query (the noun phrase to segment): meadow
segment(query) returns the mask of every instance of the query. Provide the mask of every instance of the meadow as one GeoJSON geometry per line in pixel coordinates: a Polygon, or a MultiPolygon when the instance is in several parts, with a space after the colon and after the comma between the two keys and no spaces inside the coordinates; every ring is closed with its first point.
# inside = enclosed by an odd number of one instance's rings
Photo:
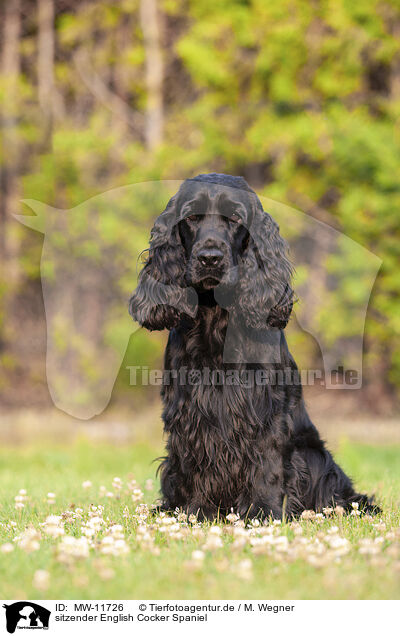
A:
{"type": "Polygon", "coordinates": [[[356,476],[359,489],[374,493],[384,512],[376,517],[360,515],[356,508],[350,516],[343,516],[341,510],[326,509],[320,515],[309,511],[298,521],[243,524],[233,513],[228,520],[209,524],[201,524],[179,512],[169,515],[158,514],[151,507],[158,497],[157,464],[151,461],[162,452],[160,448],[144,442],[122,445],[91,441],[83,436],[65,445],[50,443],[3,446],[0,452],[0,597],[4,599],[226,599],[391,599],[400,597],[400,478],[399,445],[371,445],[343,440],[337,445],[336,458],[350,474],[356,476]]]}
{"type": "Polygon", "coordinates": [[[399,346],[400,254],[399,114],[400,110],[400,2],[305,2],[300,1],[162,2],[156,0],[67,2],[12,0],[0,3],[0,132],[6,152],[0,152],[0,595],[5,599],[398,599],[400,588],[400,433],[399,424],[400,372],[399,346]],[[203,525],[179,512],[161,516],[152,507],[158,496],[155,458],[163,453],[157,387],[133,386],[127,370],[132,364],[159,370],[166,336],[135,329],[126,307],[154,218],[164,209],[175,181],[214,171],[244,177],[279,222],[295,265],[296,315],[288,329],[289,344],[300,369],[320,369],[322,361],[339,362],[347,370],[363,369],[363,391],[318,391],[323,402],[310,401],[310,415],[359,490],[374,494],[383,512],[375,517],[364,516],[355,508],[348,517],[339,510],[309,511],[298,521],[243,524],[233,513],[227,521],[203,525]],[[105,398],[114,391],[104,417],[96,398],[105,398]],[[333,422],[328,433],[319,426],[330,418],[333,422]],[[96,397],[92,413],[80,411],[96,397]]]}

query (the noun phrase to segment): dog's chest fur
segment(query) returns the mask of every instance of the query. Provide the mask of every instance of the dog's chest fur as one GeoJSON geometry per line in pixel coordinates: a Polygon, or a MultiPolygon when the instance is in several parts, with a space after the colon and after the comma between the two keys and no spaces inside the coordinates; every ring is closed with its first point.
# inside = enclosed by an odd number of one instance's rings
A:
{"type": "Polygon", "coordinates": [[[223,363],[223,348],[228,316],[224,310],[217,307],[201,313],[196,322],[171,332],[165,358],[165,369],[182,373],[175,378],[173,373],[169,374],[169,383],[164,385],[162,394],[165,406],[163,416],[166,431],[181,439],[185,439],[186,451],[180,459],[182,470],[201,486],[201,480],[212,478],[215,501],[222,507],[226,501],[231,503],[238,495],[238,486],[242,492],[245,483],[250,490],[261,464],[267,437],[266,428],[270,414],[270,405],[266,395],[268,387],[252,385],[248,386],[215,382],[215,371],[244,371],[247,365],[228,365],[223,363]],[[187,381],[191,372],[201,377],[201,381],[187,381]]]}

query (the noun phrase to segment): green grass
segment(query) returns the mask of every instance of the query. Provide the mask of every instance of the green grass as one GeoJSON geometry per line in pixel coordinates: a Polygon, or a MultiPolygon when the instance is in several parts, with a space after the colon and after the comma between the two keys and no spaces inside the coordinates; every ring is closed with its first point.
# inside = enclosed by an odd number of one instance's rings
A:
{"type": "MultiPolygon", "coordinates": [[[[354,478],[359,489],[374,493],[385,512],[373,521],[355,517],[331,517],[320,522],[301,520],[302,535],[311,545],[317,535],[324,544],[329,528],[336,524],[339,528],[338,535],[350,541],[348,553],[337,560],[324,556],[312,564],[305,553],[292,557],[273,548],[269,553],[255,554],[248,541],[242,549],[234,550],[227,525],[223,525],[223,545],[212,552],[206,550],[203,565],[197,569],[190,566],[192,551],[202,549],[209,526],[194,536],[191,527],[184,527],[184,537],[177,539],[155,530],[154,517],[148,521],[149,531],[154,538],[154,554],[136,540],[137,517],[133,516],[136,506],[125,486],[133,474],[142,489],[147,478],[155,479],[156,465],[151,462],[161,451],[145,445],[122,447],[104,444],[96,445],[82,439],[70,446],[12,447],[0,450],[0,545],[13,542],[14,550],[8,553],[0,552],[0,597],[6,599],[74,598],[113,599],[145,598],[162,599],[206,599],[240,598],[295,599],[333,598],[356,599],[398,598],[400,589],[400,477],[399,446],[373,446],[342,442],[336,455],[343,468],[354,478]],[[38,551],[26,552],[12,539],[31,525],[40,530],[40,524],[51,514],[59,515],[72,506],[83,508],[85,521],[89,505],[101,503],[105,507],[103,516],[109,526],[112,522],[123,525],[129,552],[121,556],[110,556],[99,553],[98,547],[91,548],[88,558],[62,563],[57,559],[59,539],[42,535],[38,551]],[[112,480],[116,475],[124,481],[120,498],[99,498],[99,486],[104,485],[112,492],[112,480]],[[376,555],[360,554],[359,539],[383,537],[376,555]],[[35,587],[33,580],[37,569],[49,572],[49,584],[46,590],[35,587]],[[16,510],[14,499],[20,489],[26,489],[29,497],[23,510],[16,510]],[[249,558],[252,564],[249,578],[240,563],[249,558]],[[56,503],[50,506],[45,499],[49,491],[56,493],[56,503]],[[89,490],[83,489],[81,483],[89,479],[93,485],[89,490]],[[125,506],[129,507],[130,518],[122,517],[125,506]],[[381,520],[387,525],[374,526],[381,520]],[[9,521],[17,522],[10,529],[9,521]]],[[[290,523],[274,529],[274,534],[286,535],[291,543],[294,538],[294,528],[290,523]]],[[[67,534],[81,536],[81,523],[76,521],[64,527],[67,534]]],[[[145,502],[152,503],[157,497],[157,483],[154,491],[144,491],[145,502]]],[[[94,538],[96,547],[104,535],[104,529],[94,538]]]]}

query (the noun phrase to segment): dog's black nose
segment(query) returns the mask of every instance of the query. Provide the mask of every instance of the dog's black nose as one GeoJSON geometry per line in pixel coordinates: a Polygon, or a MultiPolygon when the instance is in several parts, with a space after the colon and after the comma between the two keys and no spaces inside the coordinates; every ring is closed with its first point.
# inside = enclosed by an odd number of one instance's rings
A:
{"type": "Polygon", "coordinates": [[[200,263],[205,267],[215,267],[220,264],[223,258],[223,253],[219,249],[213,248],[207,248],[209,249],[204,249],[200,251],[197,257],[200,263]]]}

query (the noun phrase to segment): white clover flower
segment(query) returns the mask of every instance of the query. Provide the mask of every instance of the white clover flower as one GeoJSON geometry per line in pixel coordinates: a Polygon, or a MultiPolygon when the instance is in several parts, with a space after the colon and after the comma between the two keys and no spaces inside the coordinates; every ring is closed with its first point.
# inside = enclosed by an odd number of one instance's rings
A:
{"type": "Polygon", "coordinates": [[[12,552],[14,549],[14,547],[11,542],[10,544],[9,542],[1,545],[0,550],[2,553],[6,554],[12,552]]]}
{"type": "Polygon", "coordinates": [[[294,522],[291,525],[291,527],[296,537],[302,535],[303,533],[303,528],[300,523],[294,522]]]}
{"type": "Polygon", "coordinates": [[[203,562],[198,560],[192,560],[194,559],[187,561],[186,562],[185,560],[183,564],[185,568],[186,569],[190,571],[196,571],[202,568],[203,564],[203,562]]]}
{"type": "Polygon", "coordinates": [[[205,553],[201,550],[196,550],[192,552],[191,556],[191,560],[185,562],[184,564],[187,569],[192,570],[199,570],[203,565],[205,557],[205,553]]]}
{"type": "Polygon", "coordinates": [[[162,513],[157,517],[156,522],[160,525],[164,525],[164,526],[176,524],[176,519],[173,517],[166,516],[165,513],[162,513]]]}
{"type": "Polygon", "coordinates": [[[115,575],[115,571],[112,569],[108,567],[100,567],[102,568],[98,568],[98,573],[100,578],[105,581],[113,579],[115,575]]]}
{"type": "Polygon", "coordinates": [[[64,535],[64,527],[63,520],[61,516],[53,515],[49,515],[46,519],[44,523],[42,524],[43,530],[48,536],[56,537],[64,535]]]}
{"type": "Polygon", "coordinates": [[[115,524],[110,527],[110,532],[114,534],[119,533],[123,531],[123,526],[119,524],[115,524]]]}
{"type": "Polygon", "coordinates": [[[241,525],[235,525],[232,530],[232,533],[234,537],[247,537],[248,533],[246,529],[241,525]]]}
{"type": "Polygon", "coordinates": [[[151,526],[148,526],[143,523],[139,523],[136,529],[136,537],[137,541],[141,548],[149,551],[153,554],[158,555],[160,552],[159,548],[155,544],[154,537],[151,535],[150,530],[151,526]]]}
{"type": "Polygon", "coordinates": [[[67,510],[63,512],[62,512],[61,516],[63,521],[66,523],[71,523],[74,519],[74,514],[72,510],[67,510]]]}
{"type": "Polygon", "coordinates": [[[336,534],[340,531],[339,530],[338,526],[334,525],[329,528],[328,528],[327,532],[330,536],[332,534],[336,534]]]}
{"type": "Polygon", "coordinates": [[[101,544],[105,546],[110,546],[114,544],[114,539],[112,536],[108,535],[107,535],[102,539],[101,544]]]}
{"type": "Polygon", "coordinates": [[[33,552],[39,550],[40,546],[39,539],[40,539],[40,535],[34,527],[30,526],[31,527],[26,528],[22,534],[14,539],[17,543],[19,547],[23,550],[28,553],[33,552]]]}
{"type": "Polygon", "coordinates": [[[203,546],[203,549],[206,550],[213,551],[223,547],[223,543],[221,538],[217,534],[213,533],[215,534],[209,534],[203,546]]]}
{"type": "Polygon", "coordinates": [[[277,551],[284,551],[287,549],[288,545],[288,538],[284,535],[280,535],[273,538],[273,543],[277,551]]]}
{"type": "Polygon", "coordinates": [[[48,589],[50,581],[50,573],[45,570],[38,570],[34,572],[33,581],[33,586],[37,589],[41,591],[45,591],[48,589]]]}
{"type": "Polygon", "coordinates": [[[150,491],[154,489],[154,484],[152,479],[147,479],[145,483],[145,490],[150,491]]]}
{"type": "Polygon", "coordinates": [[[203,551],[199,550],[195,550],[194,552],[193,550],[191,557],[193,561],[197,561],[201,562],[203,561],[205,557],[205,553],[203,551]]]}
{"type": "Polygon", "coordinates": [[[195,539],[202,539],[204,535],[204,531],[201,525],[200,524],[196,524],[196,525],[192,527],[191,532],[192,537],[195,539]]]}
{"type": "Polygon", "coordinates": [[[330,550],[329,547],[330,546],[325,543],[318,540],[314,540],[314,541],[311,540],[309,544],[306,547],[306,551],[309,553],[314,553],[312,554],[320,555],[329,554],[330,550]]]}
{"type": "Polygon", "coordinates": [[[22,510],[25,506],[25,504],[27,500],[26,491],[25,489],[20,489],[19,494],[14,497],[15,507],[16,510],[22,510]]]}
{"type": "Polygon", "coordinates": [[[265,536],[251,538],[250,542],[254,554],[265,554],[269,552],[272,544],[274,543],[275,539],[272,535],[263,535],[265,536]]]}
{"type": "Polygon", "coordinates": [[[124,539],[122,538],[115,539],[112,535],[106,535],[102,540],[99,548],[101,553],[113,556],[120,556],[129,552],[129,549],[124,539]]]}
{"type": "Polygon", "coordinates": [[[164,516],[166,517],[161,517],[157,520],[159,527],[159,532],[162,533],[168,537],[174,539],[178,539],[183,538],[183,534],[181,525],[177,521],[174,517],[170,517],[164,516]]]}
{"type": "Polygon", "coordinates": [[[235,552],[239,552],[243,550],[243,548],[247,545],[247,541],[245,537],[236,537],[230,546],[231,551],[235,552]]]}
{"type": "Polygon", "coordinates": [[[253,575],[252,568],[253,567],[252,562],[250,559],[242,559],[237,565],[235,569],[237,576],[243,580],[251,580],[253,575]]]}
{"type": "Polygon", "coordinates": [[[116,539],[114,543],[114,550],[116,555],[118,556],[129,553],[129,548],[124,539],[116,539]]]}
{"type": "Polygon", "coordinates": [[[143,523],[139,523],[139,524],[136,529],[136,533],[138,536],[143,535],[147,533],[149,533],[150,527],[151,526],[148,526],[143,523]]]}
{"type": "Polygon", "coordinates": [[[315,518],[316,514],[315,511],[311,510],[304,510],[301,515],[301,518],[306,520],[310,520],[315,518]]]}
{"type": "Polygon", "coordinates": [[[150,512],[149,508],[147,504],[142,503],[135,507],[135,516],[141,521],[145,521],[148,517],[150,513],[150,512]]]}
{"type": "Polygon", "coordinates": [[[319,569],[320,568],[324,567],[329,561],[330,560],[326,557],[328,556],[322,557],[318,555],[310,554],[306,557],[307,562],[314,567],[319,569]]]}
{"type": "Polygon", "coordinates": [[[380,553],[382,549],[382,544],[384,541],[384,537],[377,537],[374,539],[366,538],[359,540],[359,553],[367,555],[376,555],[380,553]]]}
{"type": "Polygon", "coordinates": [[[86,480],[82,482],[82,488],[84,489],[88,489],[92,487],[92,482],[90,480],[86,480]]]}
{"type": "Polygon", "coordinates": [[[132,492],[132,500],[135,502],[140,501],[142,498],[143,500],[143,493],[140,488],[134,488],[132,492]]]}
{"type": "Polygon", "coordinates": [[[222,530],[220,526],[215,525],[210,527],[209,532],[208,534],[211,535],[219,536],[222,534],[222,530]]]}
{"type": "Polygon", "coordinates": [[[99,532],[102,528],[102,527],[105,523],[105,521],[101,518],[103,517],[95,516],[89,519],[86,526],[94,530],[94,532],[99,532]]]}
{"type": "Polygon", "coordinates": [[[118,524],[114,524],[116,525],[112,525],[109,529],[109,533],[115,538],[113,539],[123,539],[124,537],[123,530],[123,526],[118,524]]]}
{"type": "Polygon", "coordinates": [[[350,549],[350,542],[345,538],[338,535],[332,535],[329,539],[329,547],[335,551],[336,556],[340,556],[344,555],[348,553],[350,549]]]}
{"type": "Polygon", "coordinates": [[[69,563],[74,560],[86,558],[89,556],[89,544],[87,538],[85,537],[76,538],[72,536],[66,535],[62,539],[57,548],[58,560],[64,563],[69,563]]]}
{"type": "Polygon", "coordinates": [[[14,497],[15,507],[15,509],[19,510],[23,509],[28,499],[26,489],[19,489],[19,494],[14,497]]]}
{"type": "Polygon", "coordinates": [[[372,524],[372,527],[379,531],[385,531],[386,529],[386,524],[383,522],[381,521],[375,524],[372,524]]]}

